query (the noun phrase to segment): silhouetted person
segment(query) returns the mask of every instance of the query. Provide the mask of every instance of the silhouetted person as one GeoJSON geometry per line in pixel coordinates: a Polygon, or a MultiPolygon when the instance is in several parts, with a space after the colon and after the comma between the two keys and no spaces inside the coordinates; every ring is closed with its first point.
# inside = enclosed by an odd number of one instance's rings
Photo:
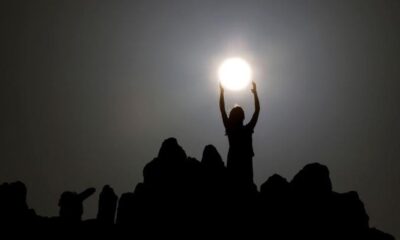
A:
{"type": "Polygon", "coordinates": [[[229,142],[229,149],[227,161],[227,168],[231,179],[236,184],[248,187],[254,186],[253,179],[253,165],[252,160],[254,153],[252,143],[252,135],[259,116],[260,106],[255,83],[253,82],[252,92],[254,96],[255,107],[255,111],[249,123],[245,125],[243,122],[245,118],[244,110],[239,106],[234,107],[230,112],[228,116],[225,110],[224,90],[221,84],[220,87],[220,100],[219,104],[223,122],[229,142]]]}
{"type": "Polygon", "coordinates": [[[118,198],[114,191],[109,185],[105,185],[99,197],[99,202],[97,220],[102,224],[113,224],[114,222],[116,212],[117,202],[118,198]]]}
{"type": "Polygon", "coordinates": [[[62,193],[62,194],[59,201],[59,208],[60,206],[59,215],[59,220],[64,223],[72,224],[76,224],[81,222],[81,220],[83,212],[83,201],[89,197],[95,192],[95,188],[89,188],[79,194],[75,192],[66,191],[62,193]]]}

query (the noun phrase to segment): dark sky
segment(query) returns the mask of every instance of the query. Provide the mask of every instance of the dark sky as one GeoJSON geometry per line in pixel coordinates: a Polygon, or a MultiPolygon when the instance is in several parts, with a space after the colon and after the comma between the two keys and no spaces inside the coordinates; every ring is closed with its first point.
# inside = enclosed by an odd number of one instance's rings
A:
{"type": "MultiPolygon", "coordinates": [[[[66,189],[80,191],[89,186],[100,188],[105,184],[113,186],[118,194],[132,190],[142,178],[142,169],[157,153],[163,139],[175,136],[188,154],[199,159],[206,144],[214,144],[225,158],[228,145],[218,108],[218,86],[216,75],[218,65],[225,57],[238,56],[246,58],[253,67],[261,101],[261,113],[254,137],[255,156],[254,161],[255,181],[259,185],[275,172],[290,180],[306,163],[318,161],[329,166],[335,192],[357,190],[371,218],[371,224],[400,238],[400,110],[400,0],[316,1],[217,1],[213,0],[155,1],[6,1],[0,2],[1,58],[0,72],[1,86],[0,182],[22,180],[27,184],[29,205],[44,215],[57,215],[59,194],[66,189]]],[[[249,117],[254,109],[251,92],[226,92],[227,108],[241,104],[249,117]]],[[[94,217],[97,195],[88,201],[86,217],[94,217]]]]}

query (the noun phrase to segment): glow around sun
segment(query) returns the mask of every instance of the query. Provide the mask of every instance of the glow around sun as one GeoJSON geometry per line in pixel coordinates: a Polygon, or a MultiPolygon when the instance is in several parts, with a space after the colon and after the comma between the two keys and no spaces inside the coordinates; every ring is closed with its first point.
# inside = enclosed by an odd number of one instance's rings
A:
{"type": "Polygon", "coordinates": [[[243,89],[248,86],[251,82],[252,78],[252,73],[250,65],[242,58],[234,57],[236,58],[229,58],[223,61],[219,68],[218,72],[218,76],[221,83],[224,88],[235,91],[243,89]]]}

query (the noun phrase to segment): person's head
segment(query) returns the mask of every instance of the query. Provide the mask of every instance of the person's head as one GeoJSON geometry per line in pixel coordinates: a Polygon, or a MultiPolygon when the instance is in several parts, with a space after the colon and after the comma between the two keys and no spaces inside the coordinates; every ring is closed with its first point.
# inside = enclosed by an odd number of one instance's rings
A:
{"type": "Polygon", "coordinates": [[[244,111],[241,106],[236,106],[230,111],[229,116],[229,124],[232,126],[243,125],[243,123],[245,116],[244,111]]]}

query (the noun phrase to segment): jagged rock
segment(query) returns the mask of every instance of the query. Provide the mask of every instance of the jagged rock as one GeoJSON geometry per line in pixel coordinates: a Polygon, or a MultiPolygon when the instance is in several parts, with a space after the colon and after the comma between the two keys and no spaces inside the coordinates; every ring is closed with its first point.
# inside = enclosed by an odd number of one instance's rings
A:
{"type": "MultiPolygon", "coordinates": [[[[119,200],[117,212],[116,224],[133,227],[137,230],[148,228],[158,230],[163,229],[188,230],[198,231],[200,225],[202,231],[221,230],[254,232],[268,239],[347,239],[392,240],[393,237],[369,226],[369,218],[362,202],[356,192],[339,193],[333,192],[328,168],[318,163],[308,164],[296,174],[290,183],[280,175],[275,174],[262,184],[259,194],[254,184],[250,186],[246,180],[244,184],[230,182],[230,177],[216,148],[211,145],[205,147],[201,162],[188,156],[174,137],[164,141],[157,157],[145,166],[143,171],[144,181],[138,184],[133,192],[124,193],[119,200]]],[[[17,223],[41,223],[48,227],[55,223],[61,225],[74,223],[83,226],[111,226],[114,221],[117,197],[112,188],[106,185],[100,195],[97,220],[81,221],[83,210],[82,201],[94,193],[94,189],[90,188],[79,194],[75,192],[64,192],[60,199],[60,217],[45,220],[30,212],[26,203],[26,186],[18,181],[17,183],[0,185],[0,218],[2,222],[17,223]]]]}
{"type": "Polygon", "coordinates": [[[274,174],[274,175],[268,178],[266,182],[265,182],[261,185],[260,192],[261,194],[266,196],[273,197],[277,195],[285,194],[288,190],[289,186],[289,184],[287,180],[281,176],[277,174],[274,174]]]}
{"type": "Polygon", "coordinates": [[[307,164],[299,173],[297,173],[291,182],[291,185],[295,191],[300,192],[303,194],[307,195],[307,194],[315,196],[316,195],[324,195],[332,193],[332,184],[329,175],[329,171],[327,167],[318,163],[307,164]]]}
{"type": "Polygon", "coordinates": [[[115,193],[113,189],[108,185],[105,185],[103,188],[101,193],[100,193],[98,209],[97,219],[100,223],[105,224],[114,224],[116,209],[118,197],[115,193]]]}
{"type": "Polygon", "coordinates": [[[67,191],[63,192],[61,196],[58,204],[60,208],[59,212],[59,216],[61,221],[67,223],[77,223],[81,222],[81,220],[83,212],[83,201],[89,197],[95,192],[95,188],[89,188],[84,191],[80,193],[79,194],[75,192],[67,191]]]}

